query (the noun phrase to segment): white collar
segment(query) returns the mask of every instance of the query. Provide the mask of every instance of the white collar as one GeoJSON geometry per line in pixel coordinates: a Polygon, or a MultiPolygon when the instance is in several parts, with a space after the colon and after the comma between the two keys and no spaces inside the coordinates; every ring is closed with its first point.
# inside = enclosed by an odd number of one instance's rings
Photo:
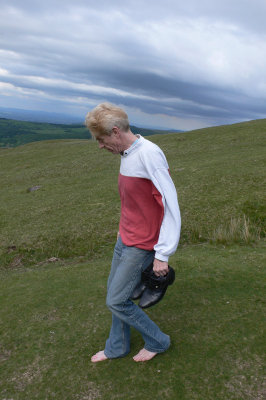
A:
{"type": "Polygon", "coordinates": [[[129,155],[130,153],[138,147],[139,147],[139,146],[143,140],[143,137],[141,135],[137,134],[136,136],[136,140],[133,142],[131,146],[122,153],[121,154],[122,157],[125,156],[129,155]]]}

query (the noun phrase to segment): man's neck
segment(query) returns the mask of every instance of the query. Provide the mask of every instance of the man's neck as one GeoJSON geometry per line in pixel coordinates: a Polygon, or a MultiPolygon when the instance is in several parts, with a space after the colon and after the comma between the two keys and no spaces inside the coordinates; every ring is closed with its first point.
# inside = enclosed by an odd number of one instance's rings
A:
{"type": "Polygon", "coordinates": [[[124,151],[130,148],[133,143],[137,140],[137,137],[129,130],[128,132],[124,133],[123,148],[124,148],[123,151],[124,151]]]}

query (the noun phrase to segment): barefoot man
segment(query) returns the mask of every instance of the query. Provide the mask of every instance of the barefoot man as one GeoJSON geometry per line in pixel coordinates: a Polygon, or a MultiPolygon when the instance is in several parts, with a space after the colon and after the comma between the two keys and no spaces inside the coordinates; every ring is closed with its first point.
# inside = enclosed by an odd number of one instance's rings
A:
{"type": "Polygon", "coordinates": [[[170,337],[161,331],[157,325],[151,320],[143,310],[130,299],[133,290],[140,283],[142,271],[153,262],[154,273],[158,276],[166,275],[168,271],[168,259],[176,250],[179,241],[181,222],[176,190],[169,173],[169,168],[164,154],[158,146],[139,135],[135,135],[131,132],[127,115],[124,110],[110,103],[102,103],[86,115],[86,125],[97,141],[100,149],[104,149],[121,156],[121,161],[118,184],[121,202],[121,212],[118,237],[114,250],[112,264],[107,286],[107,296],[106,303],[112,314],[112,323],[110,333],[103,350],[92,356],[91,361],[96,362],[126,356],[130,351],[130,328],[133,327],[141,333],[144,341],[144,348],[132,358],[137,362],[151,360],[156,354],[166,351],[170,345],[170,337]]]}

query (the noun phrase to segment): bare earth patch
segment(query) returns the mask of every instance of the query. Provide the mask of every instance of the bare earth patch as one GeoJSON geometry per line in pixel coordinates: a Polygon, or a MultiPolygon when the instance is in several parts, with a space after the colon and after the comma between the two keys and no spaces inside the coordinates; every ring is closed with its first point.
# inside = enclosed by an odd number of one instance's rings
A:
{"type": "Polygon", "coordinates": [[[235,369],[235,373],[228,383],[226,383],[225,386],[228,390],[235,398],[251,400],[262,400],[266,398],[266,387],[265,382],[261,376],[260,370],[263,368],[263,361],[257,355],[254,360],[246,361],[239,359],[235,360],[235,364],[233,368],[235,369]]]}
{"type": "Polygon", "coordinates": [[[2,349],[0,346],[0,362],[6,361],[10,358],[11,354],[11,351],[10,350],[2,349]]]}
{"type": "Polygon", "coordinates": [[[48,368],[40,364],[44,363],[43,362],[43,360],[38,356],[33,362],[32,364],[28,365],[26,370],[24,372],[15,374],[11,379],[11,382],[13,382],[17,390],[22,391],[30,384],[35,381],[40,381],[42,376],[42,373],[48,368]]]}
{"type": "Polygon", "coordinates": [[[87,389],[81,393],[75,396],[75,400],[96,400],[101,399],[102,396],[101,395],[99,389],[95,383],[93,382],[88,382],[87,389]]]}

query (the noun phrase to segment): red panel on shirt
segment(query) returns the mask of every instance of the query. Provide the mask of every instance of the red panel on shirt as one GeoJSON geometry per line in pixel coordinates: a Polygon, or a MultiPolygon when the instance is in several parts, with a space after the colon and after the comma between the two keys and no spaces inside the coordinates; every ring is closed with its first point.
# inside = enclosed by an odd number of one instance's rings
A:
{"type": "Polygon", "coordinates": [[[156,243],[157,243],[164,214],[164,209],[162,201],[162,197],[160,193],[149,179],[125,176],[119,173],[119,190],[121,201],[121,214],[119,230],[123,243],[128,246],[133,246],[151,251],[156,243]]]}

